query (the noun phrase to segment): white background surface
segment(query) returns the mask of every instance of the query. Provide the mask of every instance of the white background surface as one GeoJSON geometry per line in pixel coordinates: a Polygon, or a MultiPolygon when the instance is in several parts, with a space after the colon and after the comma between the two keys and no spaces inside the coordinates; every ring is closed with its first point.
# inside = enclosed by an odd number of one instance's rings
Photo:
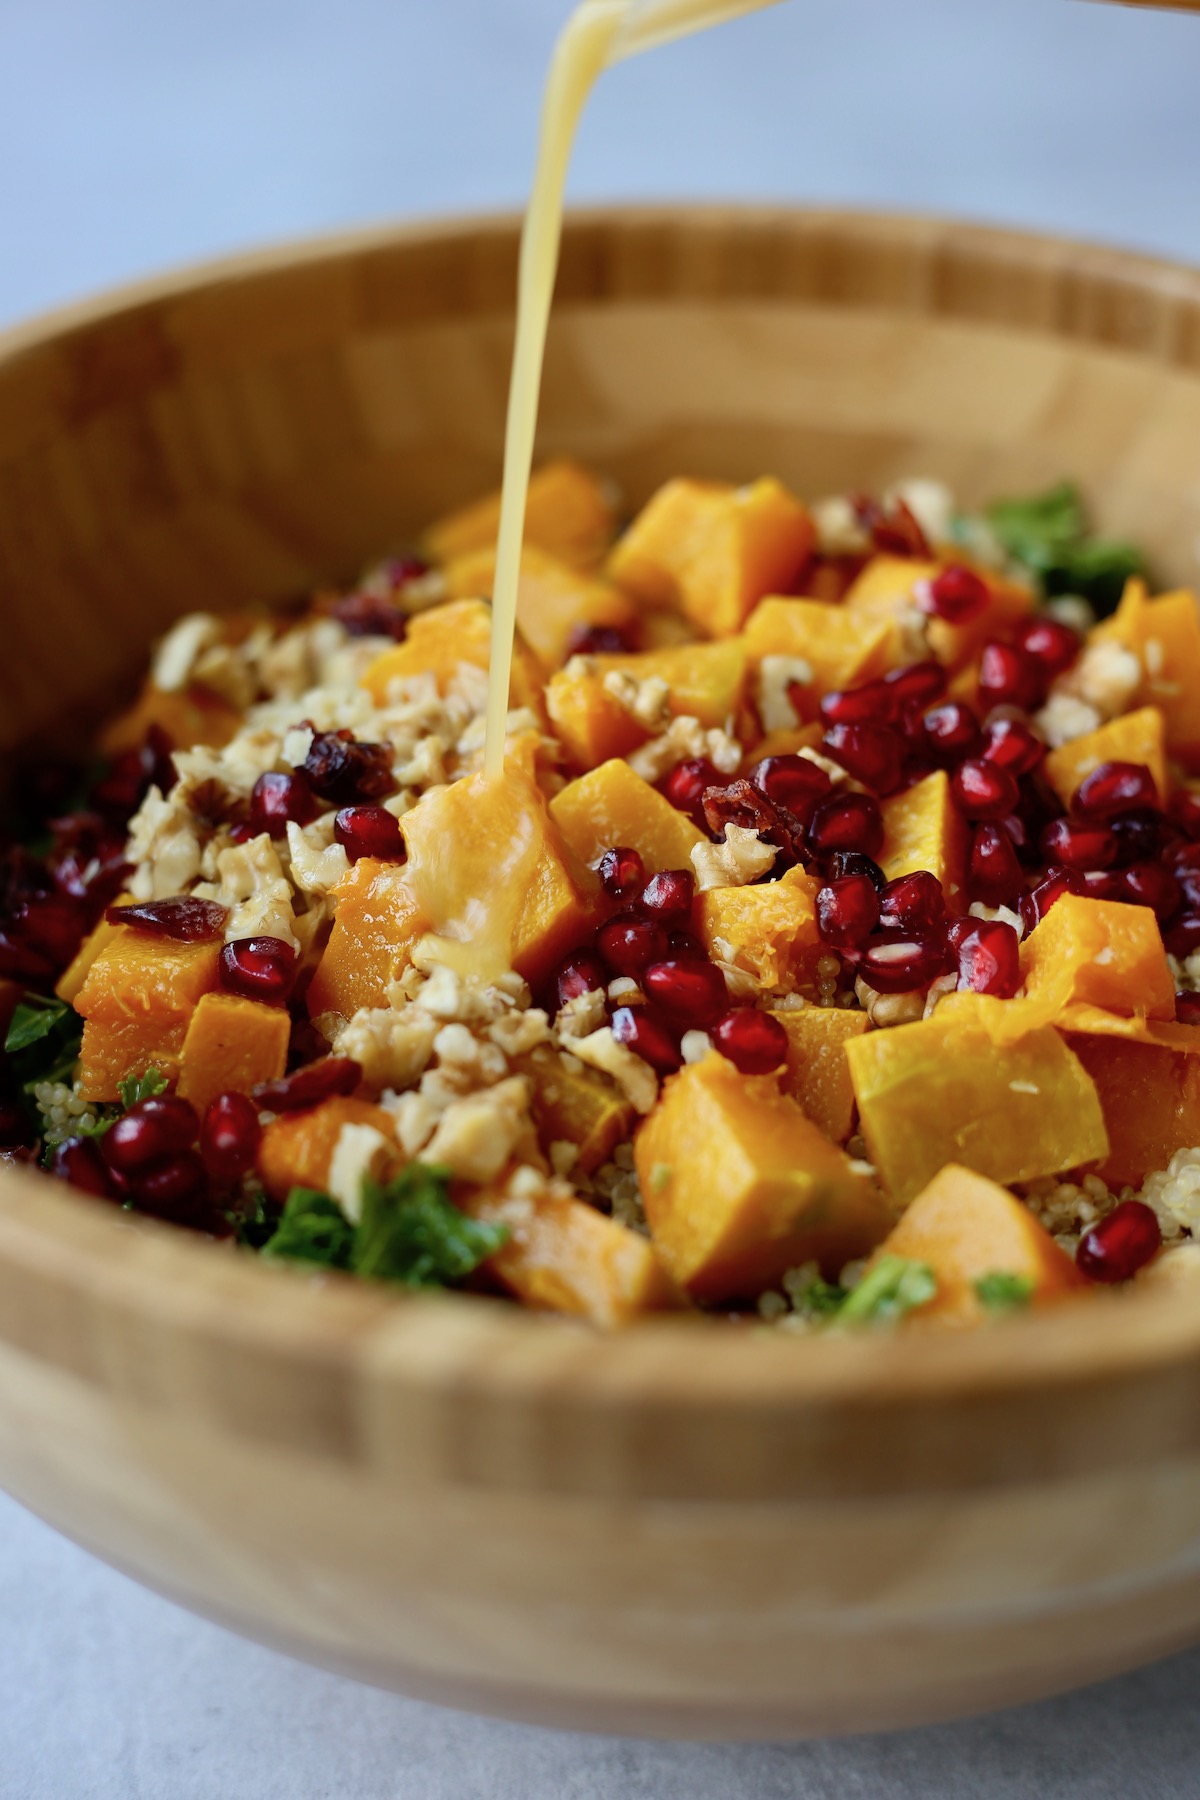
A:
{"type": "MultiPolygon", "coordinates": [[[[1200,1791],[1200,1651],[1060,1702],[920,1733],[788,1748],[652,1746],[563,1736],[461,1717],[352,1686],[241,1643],[138,1590],[0,1499],[0,1800],[673,1800],[1193,1800],[1200,1791]]],[[[53,0],[0,0],[0,322],[175,262],[289,236],[396,216],[521,203],[530,170],[540,78],[563,0],[53,0]]],[[[1200,18],[1059,0],[788,0],[784,6],[607,76],[583,130],[572,190],[578,198],[687,195],[832,201],[948,212],[1123,242],[1200,262],[1200,18]]]]}

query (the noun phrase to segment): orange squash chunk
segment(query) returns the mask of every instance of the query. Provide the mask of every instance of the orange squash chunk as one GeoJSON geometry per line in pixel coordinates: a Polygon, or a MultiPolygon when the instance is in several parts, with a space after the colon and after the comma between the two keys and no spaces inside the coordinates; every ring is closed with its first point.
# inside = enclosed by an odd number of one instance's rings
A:
{"type": "Polygon", "coordinates": [[[953,911],[962,887],[966,850],[966,825],[959,810],[952,801],[947,773],[936,771],[902,792],[880,802],[885,834],[879,862],[889,880],[920,870],[929,870],[941,881],[953,911]]]}
{"type": "MultiPolygon", "coordinates": [[[[386,703],[391,683],[425,674],[435,675],[440,693],[445,694],[463,664],[486,672],[490,660],[491,607],[479,598],[453,600],[412,617],[405,640],[380,654],[369,666],[360,680],[378,706],[386,703]]],[[[528,706],[538,713],[541,702],[541,671],[534,657],[518,637],[514,650],[509,703],[515,707],[528,706]]]]}
{"type": "MultiPolygon", "coordinates": [[[[120,928],[102,916],[85,939],[55,986],[55,992],[58,998],[72,1006],[96,958],[113,942],[120,928]]],[[[117,905],[130,898],[126,894],[118,900],[117,905]]]]}
{"type": "MultiPolygon", "coordinates": [[[[996,636],[1004,637],[1032,609],[1033,597],[1029,588],[1004,580],[987,571],[978,570],[989,591],[989,605],[977,618],[956,627],[934,617],[927,621],[927,639],[931,652],[951,670],[958,670],[973,660],[985,642],[996,636]]],[[[915,604],[914,592],[917,582],[933,579],[947,563],[881,555],[873,557],[850,585],[842,603],[851,613],[900,625],[915,604]]]]}
{"type": "MultiPolygon", "coordinates": [[[[524,540],[576,567],[589,567],[598,562],[609,546],[616,528],[615,498],[611,485],[578,463],[564,458],[545,463],[532,474],[529,486],[524,529],[524,540]]],[[[498,535],[501,497],[498,491],[442,517],[427,529],[419,543],[422,553],[435,562],[446,563],[477,550],[492,550],[498,535]]]]}
{"type": "Polygon", "coordinates": [[[212,1099],[224,1092],[250,1093],[257,1084],[279,1079],[285,1071],[290,1034],[290,1019],[286,1010],[235,995],[212,992],[202,996],[193,1013],[181,1049],[178,1094],[191,1101],[201,1116],[212,1099]]]}
{"type": "Polygon", "coordinates": [[[869,1030],[867,1014],[854,1010],[808,1005],[800,1009],[773,1009],[773,1013],[788,1035],[787,1065],[781,1080],[782,1090],[798,1102],[807,1116],[835,1143],[843,1144],[852,1132],[855,1110],[854,1090],[845,1044],[869,1030]]]}
{"type": "Polygon", "coordinates": [[[936,1277],[937,1293],[926,1303],[905,1316],[904,1324],[934,1323],[969,1327],[983,1322],[988,1315],[974,1284],[988,1275],[1003,1274],[1023,1278],[1031,1284],[1030,1304],[1039,1305],[1059,1300],[1089,1285],[1070,1258],[1015,1195],[967,1167],[951,1164],[944,1166],[919,1193],[877,1252],[877,1258],[892,1254],[928,1264],[936,1277]]]}
{"type": "Polygon", "coordinates": [[[1014,1041],[1006,1041],[1007,1011],[1017,1004],[967,993],[949,996],[927,1020],[867,1033],[846,1043],[862,1131],[882,1182],[897,1204],[906,1205],[947,1162],[960,1163],[1003,1184],[1032,1180],[1102,1159],[1109,1152],[1107,1135],[1095,1084],[1052,1026],[1035,1025],[1014,1041]]]}
{"type": "Polygon", "coordinates": [[[716,638],[737,632],[757,602],[766,594],[788,590],[810,558],[815,534],[808,510],[773,478],[763,478],[745,487],[684,479],[670,480],[654,495],[615,546],[608,561],[608,573],[622,588],[649,606],[678,608],[704,634],[716,638]]]}
{"type": "Polygon", "coordinates": [[[1107,1036],[1071,1033],[1066,1039],[1097,1087],[1110,1142],[1109,1154],[1095,1170],[1110,1186],[1139,1185],[1148,1173],[1165,1167],[1177,1150],[1200,1144],[1200,1062],[1195,1057],[1169,1048],[1107,1036]]]}
{"type": "Polygon", "coordinates": [[[1157,706],[1162,713],[1168,752],[1190,770],[1200,769],[1200,615],[1195,594],[1182,589],[1149,601],[1143,580],[1130,578],[1116,615],[1097,626],[1091,634],[1093,641],[1117,640],[1139,657],[1144,673],[1139,695],[1141,702],[1157,706]]]}
{"type": "MultiPolygon", "coordinates": [[[[615,586],[559,560],[529,542],[522,547],[517,599],[517,627],[528,646],[548,669],[561,665],[569,655],[571,634],[577,627],[629,625],[635,612],[628,598],[615,586]]],[[[450,599],[492,595],[495,578],[495,549],[487,547],[458,558],[444,570],[450,599]]]]}
{"type": "Polygon", "coordinates": [[[765,657],[776,656],[803,660],[812,669],[812,680],[806,687],[793,689],[794,700],[803,719],[816,720],[821,696],[830,689],[852,686],[883,673],[898,656],[898,638],[890,620],[877,620],[848,612],[842,606],[811,599],[773,597],[762,600],[745,623],[744,640],[752,670],[756,676],[765,657]]]}
{"type": "Polygon", "coordinates": [[[531,1110],[540,1143],[547,1152],[553,1142],[570,1142],[578,1148],[578,1167],[588,1174],[608,1159],[615,1146],[628,1138],[635,1114],[614,1083],[599,1073],[579,1064],[573,1070],[550,1046],[541,1046],[513,1063],[516,1070],[531,1077],[531,1110]]]}
{"type": "Polygon", "coordinates": [[[892,1218],[868,1177],[831,1143],[771,1076],[745,1077],[723,1058],[712,1053],[667,1080],[659,1102],[635,1136],[635,1159],[648,1223],[662,1259],[677,1282],[696,1298],[713,1301],[752,1297],[792,1267],[815,1258],[828,1275],[874,1247],[887,1232],[892,1218]]]}
{"type": "Polygon", "coordinates": [[[179,943],[121,926],[92,964],[75,999],[75,1008],[85,1019],[79,1073],[81,1094],[92,1101],[116,1101],[119,1081],[154,1066],[169,1080],[175,1077],[188,1024],[202,996],[217,987],[220,943],[179,943]]]}
{"type": "Polygon", "coordinates": [[[707,840],[687,815],[679,811],[622,759],[611,759],[564,787],[549,803],[550,814],[569,850],[586,866],[593,868],[606,849],[619,844],[636,849],[649,872],[689,867],[692,847],[707,840]]]}
{"type": "Polygon", "coordinates": [[[391,1141],[395,1139],[395,1122],[390,1113],[373,1103],[350,1097],[335,1097],[306,1110],[282,1114],[265,1127],[257,1156],[257,1171],[267,1194],[278,1203],[284,1202],[293,1185],[324,1191],[327,1186],[332,1158],[343,1126],[349,1124],[370,1125],[391,1141]]]}
{"type": "Polygon", "coordinates": [[[753,977],[761,988],[783,994],[815,983],[816,965],[827,949],[817,931],[814,900],[820,883],[798,868],[790,869],[777,881],[754,885],[711,889],[697,896],[692,921],[710,959],[731,964],[753,977]]]}
{"type": "Polygon", "coordinates": [[[363,858],[355,862],[334,889],[335,914],[331,932],[308,991],[307,1006],[313,1018],[329,1011],[350,1018],[358,1008],[385,1005],[388,987],[408,965],[413,948],[427,928],[407,881],[405,865],[363,858]]]}
{"type": "Polygon", "coordinates": [[[220,747],[229,741],[241,725],[242,715],[235,707],[203,685],[195,684],[179,691],[163,692],[148,682],[134,704],[106,726],[98,742],[105,757],[114,757],[127,750],[142,747],[152,726],[163,732],[174,749],[187,749],[197,745],[220,747]]]}
{"type": "Polygon", "coordinates": [[[1121,716],[1048,753],[1043,766],[1046,777],[1064,805],[1069,805],[1082,780],[1102,764],[1112,760],[1146,765],[1153,776],[1161,803],[1167,792],[1166,748],[1162,713],[1157,706],[1147,706],[1121,716]]]}
{"type": "Polygon", "coordinates": [[[652,735],[604,686],[604,676],[613,671],[639,681],[658,678],[667,684],[669,711],[676,716],[694,716],[706,727],[724,727],[740,708],[745,683],[746,655],[741,638],[714,644],[690,644],[635,654],[580,657],[552,676],[545,690],[546,706],[554,728],[571,761],[585,770],[606,760],[627,755],[652,735]]]}
{"type": "Polygon", "coordinates": [[[822,740],[824,728],[818,721],[793,728],[781,728],[767,733],[753,742],[743,758],[740,772],[745,773],[757,763],[767,757],[785,754],[796,754],[805,749],[818,749],[822,740]]]}
{"type": "Polygon", "coordinates": [[[1113,1012],[1174,1020],[1175,991],[1157,920],[1149,908],[1067,894],[1060,898],[1021,945],[1020,953],[1026,999],[1056,1015],[1070,1002],[1089,1004],[1113,1012]]]}

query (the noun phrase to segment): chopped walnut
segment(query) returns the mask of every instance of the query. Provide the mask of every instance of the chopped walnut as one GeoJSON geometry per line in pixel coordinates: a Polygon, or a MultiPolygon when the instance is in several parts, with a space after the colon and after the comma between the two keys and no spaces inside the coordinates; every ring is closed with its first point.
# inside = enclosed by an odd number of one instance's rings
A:
{"type": "Polygon", "coordinates": [[[870,540],[849,497],[839,494],[820,499],[812,504],[811,513],[816,532],[817,548],[822,555],[829,556],[864,555],[870,550],[870,540]]]}
{"type": "Polygon", "coordinates": [[[981,902],[975,901],[968,908],[969,916],[989,921],[1000,921],[1010,925],[1019,939],[1023,937],[1025,928],[1024,923],[1019,912],[1002,905],[992,908],[981,902]]]}
{"type": "Polygon", "coordinates": [[[571,1051],[580,1061],[610,1076],[637,1112],[647,1114],[652,1109],[658,1093],[658,1080],[652,1068],[626,1045],[617,1042],[610,1027],[602,1026],[585,1037],[571,1040],[571,1051]]]}
{"type": "Polygon", "coordinates": [[[1131,704],[1142,682],[1143,671],[1140,659],[1125,646],[1111,639],[1087,642],[1076,662],[1053,682],[1049,700],[1035,720],[1050,741],[1067,728],[1069,736],[1059,736],[1059,742],[1068,742],[1085,732],[1071,728],[1071,722],[1081,724],[1084,714],[1058,702],[1073,700],[1094,711],[1102,723],[1119,715],[1131,704]],[[1049,729],[1042,723],[1049,713],[1049,729]]]}
{"type": "Polygon", "coordinates": [[[694,846],[690,856],[700,892],[722,887],[747,885],[757,880],[773,866],[778,853],[775,846],[761,841],[757,830],[730,824],[726,826],[724,840],[718,843],[702,843],[694,846]]]}
{"type": "Polygon", "coordinates": [[[885,1028],[917,1021],[925,1016],[926,995],[924,989],[896,994],[882,994],[875,990],[860,976],[855,980],[854,993],[875,1028],[885,1028]]]}
{"type": "Polygon", "coordinates": [[[217,879],[197,886],[194,891],[201,897],[216,900],[230,908],[226,926],[226,941],[264,934],[280,938],[296,951],[300,946],[293,929],[292,887],[285,875],[275,845],[264,832],[242,844],[230,844],[217,854],[217,879]]]}
{"type": "Polygon", "coordinates": [[[396,1160],[395,1147],[383,1133],[370,1124],[346,1122],[341,1128],[331,1156],[326,1184],[329,1193],[338,1203],[347,1219],[353,1224],[360,1222],[362,1211],[362,1190],[364,1178],[381,1179],[396,1160]]]}
{"type": "Polygon", "coordinates": [[[545,1011],[532,1007],[522,1011],[512,1011],[486,1025],[487,1036],[509,1059],[526,1055],[539,1045],[549,1041],[551,1033],[548,1016],[545,1011]]]}
{"type": "Polygon", "coordinates": [[[214,615],[202,613],[192,613],[180,618],[156,648],[151,667],[151,681],[154,687],[163,692],[179,692],[188,685],[196,662],[201,653],[220,640],[220,623],[214,615]]]}
{"type": "Polygon", "coordinates": [[[957,990],[958,974],[951,972],[938,977],[931,983],[925,997],[925,1001],[922,1018],[930,1017],[942,999],[957,990]]]}
{"type": "Polygon", "coordinates": [[[244,712],[254,702],[257,692],[257,683],[252,669],[238,647],[227,643],[217,643],[204,650],[196,659],[192,672],[192,679],[218,695],[237,710],[244,712]]]}
{"type": "Polygon", "coordinates": [[[326,896],[348,872],[350,865],[346,850],[340,843],[329,841],[319,848],[323,836],[332,837],[334,814],[329,814],[303,829],[294,821],[288,821],[286,831],[290,862],[290,875],[295,886],[303,892],[322,897],[326,896]]]}
{"type": "Polygon", "coordinates": [[[509,1161],[519,1141],[529,1132],[529,1084],[523,1076],[511,1077],[481,1093],[470,1095],[451,1104],[444,1112],[427,1147],[427,1160],[447,1165],[458,1178],[482,1182],[494,1179],[509,1161]]]}
{"type": "Polygon", "coordinates": [[[1073,695],[1064,693],[1053,693],[1034,717],[1034,723],[1040,734],[1051,748],[1057,748],[1098,728],[1102,722],[1099,710],[1073,695]]]}
{"type": "Polygon", "coordinates": [[[560,1041],[572,1041],[586,1037],[604,1025],[607,1016],[604,989],[595,989],[574,998],[560,1008],[555,1021],[555,1032],[560,1041]]]}
{"type": "Polygon", "coordinates": [[[602,684],[604,691],[616,700],[637,722],[649,731],[660,731],[666,724],[670,716],[670,689],[662,677],[652,676],[639,680],[624,671],[610,669],[603,674],[602,684]]]}
{"type": "Polygon", "coordinates": [[[763,730],[768,732],[795,728],[802,722],[791,698],[792,686],[808,687],[814,680],[814,669],[804,658],[781,655],[768,655],[763,657],[759,670],[757,706],[763,730]]]}
{"type": "Polygon", "coordinates": [[[627,759],[634,772],[650,783],[655,783],[679,763],[694,758],[708,758],[721,773],[734,774],[741,764],[743,750],[738,740],[729,733],[718,728],[706,728],[692,715],[681,715],[671,720],[665,732],[633,752],[627,759]]]}
{"type": "Polygon", "coordinates": [[[174,793],[165,798],[156,786],[152,786],[130,823],[128,859],[136,867],[127,887],[136,900],[169,898],[186,892],[199,874],[201,866],[201,847],[194,820],[187,807],[179,802],[174,793]]]}
{"type": "Polygon", "coordinates": [[[713,1049],[712,1040],[704,1030],[692,1029],[683,1034],[680,1047],[684,1062],[689,1063],[700,1062],[713,1049]]]}
{"type": "Polygon", "coordinates": [[[437,1022],[426,1010],[408,1005],[402,1012],[387,1008],[362,1008],[338,1030],[331,1046],[334,1055],[350,1057],[361,1064],[365,1083],[370,1087],[402,1089],[416,1082],[429,1064],[438,1032],[437,1022]]]}

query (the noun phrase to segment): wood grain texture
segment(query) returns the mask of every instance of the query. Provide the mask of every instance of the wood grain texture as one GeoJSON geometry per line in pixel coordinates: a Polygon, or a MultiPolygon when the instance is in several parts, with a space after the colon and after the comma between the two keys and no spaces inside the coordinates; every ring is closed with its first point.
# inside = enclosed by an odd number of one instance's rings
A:
{"type": "MultiPolygon", "coordinates": [[[[731,1737],[909,1723],[1055,1690],[1181,1644],[1200,1629],[1200,1310],[1188,1295],[1104,1299],[946,1344],[933,1338],[810,1343],[670,1321],[611,1338],[485,1301],[406,1298],[278,1270],[7,1171],[0,1181],[0,1480],[44,1516],[143,1580],[247,1632],[368,1679],[513,1715],[604,1728],[731,1737]]],[[[368,236],[247,259],[67,313],[0,339],[0,594],[10,687],[0,731],[7,751],[86,720],[139,665],[149,640],[179,610],[273,600],[354,568],[497,477],[515,281],[516,225],[490,220],[368,236]]],[[[769,467],[808,494],[920,472],[946,477],[967,500],[1075,474],[1107,527],[1150,543],[1165,579],[1193,580],[1200,525],[1200,275],[1117,253],[934,222],[746,209],[584,213],[569,222],[547,365],[542,451],[569,450],[615,472],[634,503],[670,472],[748,476],[769,467]]]]}

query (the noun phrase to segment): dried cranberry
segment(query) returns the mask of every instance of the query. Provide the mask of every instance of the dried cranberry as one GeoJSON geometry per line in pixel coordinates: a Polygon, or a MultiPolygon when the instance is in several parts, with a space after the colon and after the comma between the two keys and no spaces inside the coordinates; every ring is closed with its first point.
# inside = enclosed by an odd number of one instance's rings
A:
{"type": "Polygon", "coordinates": [[[1102,1220],[1085,1233],[1075,1254],[1078,1268],[1093,1281],[1112,1283],[1128,1280],[1155,1256],[1161,1245],[1161,1232],[1157,1217],[1150,1207],[1137,1200],[1128,1200],[1120,1203],[1102,1220]]]}
{"type": "Polygon", "coordinates": [[[1117,841],[1109,828],[1101,824],[1063,818],[1050,821],[1041,833],[1041,848],[1047,862],[1084,870],[1102,870],[1111,866],[1117,856],[1117,841]]]}
{"type": "Polygon", "coordinates": [[[983,746],[980,753],[983,759],[1006,769],[1015,777],[1019,778],[1029,774],[1040,765],[1046,755],[1046,746],[1029,725],[1020,720],[1009,717],[992,718],[985,726],[983,746]]]}
{"type": "Polygon", "coordinates": [[[906,933],[887,933],[871,940],[857,961],[858,972],[871,988],[883,994],[902,993],[925,987],[946,968],[946,950],[944,936],[919,937],[906,933]]]}
{"type": "Polygon", "coordinates": [[[104,914],[108,922],[127,926],[139,932],[183,942],[204,942],[219,939],[223,934],[229,910],[217,902],[192,896],[181,896],[161,900],[109,906],[104,914]]]}
{"type": "Polygon", "coordinates": [[[828,855],[839,850],[853,850],[874,857],[882,846],[884,831],[882,817],[877,802],[869,795],[853,792],[833,792],[816,809],[808,831],[808,841],[813,850],[820,855],[828,855]]]}
{"type": "Polygon", "coordinates": [[[1028,621],[1017,633],[1018,647],[1038,665],[1048,680],[1062,673],[1077,659],[1081,646],[1081,638],[1071,627],[1055,619],[1043,616],[1028,621]]]}
{"type": "Polygon", "coordinates": [[[387,637],[399,642],[405,637],[407,626],[406,616],[389,597],[359,591],[336,600],[331,610],[331,616],[352,637],[374,636],[387,637]]]}
{"type": "Polygon", "coordinates": [[[986,822],[976,826],[972,834],[968,858],[967,887],[970,898],[993,906],[1013,903],[1021,889],[1023,877],[1020,863],[1011,839],[1001,824],[986,822]]]}
{"type": "Polygon", "coordinates": [[[974,922],[974,928],[959,937],[956,947],[959,989],[990,995],[1005,999],[1012,998],[1018,991],[1022,978],[1019,957],[1019,942],[1016,931],[1007,922],[998,920],[974,922]]]}
{"type": "Polygon", "coordinates": [[[687,960],[668,960],[650,965],[644,972],[643,984],[648,995],[670,1016],[689,1028],[706,1028],[712,1025],[728,1006],[726,985],[721,972],[710,963],[687,960]]]}
{"type": "Polygon", "coordinates": [[[786,753],[763,759],[749,770],[749,780],[762,795],[774,804],[782,807],[807,824],[816,805],[830,790],[831,783],[828,773],[808,758],[797,754],[786,753]]]}
{"type": "Polygon", "coordinates": [[[709,788],[721,786],[722,776],[708,758],[692,758],[679,763],[659,782],[660,790],[673,806],[689,815],[704,829],[703,796],[709,788]]]}
{"type": "Polygon", "coordinates": [[[614,846],[605,851],[597,867],[597,872],[603,891],[613,899],[630,899],[639,891],[645,881],[645,872],[643,860],[637,850],[626,846],[614,846]]]}
{"type": "Polygon", "coordinates": [[[715,1025],[712,1035],[716,1048],[744,1075],[760,1075],[770,1073],[786,1061],[788,1050],[788,1035],[780,1022],[768,1012],[745,1007],[730,1010],[715,1025]]]}
{"type": "Polygon", "coordinates": [[[396,791],[396,782],[392,772],[392,752],[389,745],[355,740],[349,731],[315,733],[302,769],[315,793],[338,807],[364,801],[378,800],[396,791]]]}
{"type": "Polygon", "coordinates": [[[825,733],[823,745],[828,754],[858,780],[878,794],[885,795],[892,792],[899,783],[903,754],[901,740],[888,726],[864,724],[834,724],[825,733]]]}
{"type": "Polygon", "coordinates": [[[928,581],[919,583],[914,591],[917,606],[922,611],[953,625],[961,625],[979,616],[989,604],[989,590],[980,576],[962,565],[950,564],[928,581]]]}
{"type": "Polygon", "coordinates": [[[1028,710],[1039,703],[1044,694],[1045,678],[1039,665],[1016,646],[992,642],[985,645],[981,653],[978,676],[978,688],[981,701],[985,708],[998,705],[1014,705],[1028,710]]]}
{"type": "Polygon", "coordinates": [[[870,538],[874,548],[884,554],[926,560],[931,556],[930,546],[923,530],[912,510],[902,498],[896,496],[883,504],[867,494],[855,492],[848,497],[860,527],[870,538]]]}
{"type": "Polygon", "coordinates": [[[823,721],[828,725],[882,724],[888,721],[895,712],[897,701],[894,689],[882,680],[872,680],[850,689],[829,691],[820,700],[820,711],[823,721]]]}
{"type": "Polygon", "coordinates": [[[660,1073],[672,1073],[681,1067],[682,1059],[675,1036],[663,1020],[649,1006],[619,1006],[612,1014],[611,1027],[615,1040],[628,1047],[660,1073]]]}
{"type": "Polygon", "coordinates": [[[695,888],[695,881],[691,870],[677,869],[659,872],[644,886],[636,904],[642,910],[660,922],[670,924],[689,917],[695,888]]]}
{"type": "Polygon", "coordinates": [[[863,944],[880,920],[880,901],[873,884],[865,875],[849,875],[831,881],[818,890],[815,903],[817,928],[822,940],[836,947],[849,947],[863,944]]]}
{"type": "Polygon", "coordinates": [[[262,1133],[256,1107],[249,1097],[239,1092],[226,1092],[215,1097],[206,1109],[200,1132],[200,1151],[206,1169],[211,1176],[221,1181],[237,1181],[253,1167],[262,1133]]]}
{"type": "Polygon", "coordinates": [[[951,700],[927,709],[921,717],[921,732],[924,748],[935,761],[952,762],[973,749],[979,739],[979,726],[974,714],[964,703],[951,700]]]}
{"type": "Polygon", "coordinates": [[[401,862],[406,859],[406,847],[398,819],[383,806],[369,804],[344,807],[335,814],[334,839],[343,846],[351,863],[365,857],[381,861],[401,862]]]}
{"type": "Polygon", "coordinates": [[[582,622],[572,626],[569,634],[567,648],[568,657],[575,655],[596,655],[627,654],[637,650],[636,634],[632,627],[625,628],[612,624],[590,624],[582,622]]]}
{"type": "Polygon", "coordinates": [[[959,808],[969,820],[998,819],[1011,812],[1017,802],[1019,792],[1015,777],[1001,766],[978,759],[967,759],[955,770],[951,780],[951,792],[959,808]]]}
{"type": "Polygon", "coordinates": [[[596,946],[601,956],[616,976],[637,977],[652,962],[666,960],[668,946],[666,933],[660,924],[644,915],[629,910],[615,915],[598,929],[595,935],[596,946]]]}
{"type": "Polygon", "coordinates": [[[271,935],[230,941],[224,945],[219,958],[219,978],[223,989],[245,998],[281,1006],[286,1000],[295,975],[295,953],[287,942],[271,935]]]}
{"type": "Polygon", "coordinates": [[[199,1127],[197,1114],[189,1102],[177,1096],[164,1096],[148,1099],[136,1104],[110,1127],[101,1141],[102,1154],[109,1168],[122,1175],[132,1177],[143,1169],[190,1147],[195,1142],[199,1127]]]}
{"type": "Polygon", "coordinates": [[[929,870],[920,870],[898,878],[887,884],[880,903],[879,923],[884,929],[907,933],[925,934],[934,932],[945,920],[945,898],[940,881],[929,870]]]}
{"type": "Polygon", "coordinates": [[[1108,821],[1120,815],[1157,806],[1157,792],[1152,774],[1145,765],[1121,761],[1111,761],[1102,764],[1085,777],[1076,791],[1072,801],[1072,810],[1082,817],[1108,821]]]}
{"type": "Polygon", "coordinates": [[[559,1008],[589,992],[606,989],[609,977],[607,971],[597,955],[584,949],[576,953],[560,965],[555,978],[555,988],[557,1003],[559,1008]]]}
{"type": "Polygon", "coordinates": [[[55,1149],[51,1164],[52,1174],[84,1192],[103,1198],[115,1198],[115,1190],[104,1162],[98,1142],[93,1138],[72,1137],[67,1139],[55,1149]]]}
{"type": "Polygon", "coordinates": [[[710,833],[718,841],[724,836],[729,825],[756,830],[762,841],[773,844],[784,855],[780,867],[792,865],[802,857],[804,826],[788,809],[768,799],[748,779],[738,778],[721,787],[707,789],[703,797],[703,816],[710,833]]]}
{"type": "Polygon", "coordinates": [[[277,1112],[297,1111],[317,1104],[323,1100],[352,1094],[360,1084],[362,1075],[361,1064],[347,1057],[329,1056],[305,1066],[283,1079],[258,1085],[253,1091],[253,1098],[261,1109],[277,1112]]]}
{"type": "Polygon", "coordinates": [[[916,663],[904,665],[892,670],[883,678],[885,686],[892,690],[896,712],[908,707],[924,707],[939,699],[946,687],[946,674],[941,664],[931,659],[916,663]]]}
{"type": "Polygon", "coordinates": [[[285,837],[287,824],[293,822],[302,827],[317,817],[318,805],[306,777],[298,771],[292,773],[268,772],[259,777],[252,790],[250,798],[250,827],[255,834],[266,833],[273,838],[285,837]]]}

